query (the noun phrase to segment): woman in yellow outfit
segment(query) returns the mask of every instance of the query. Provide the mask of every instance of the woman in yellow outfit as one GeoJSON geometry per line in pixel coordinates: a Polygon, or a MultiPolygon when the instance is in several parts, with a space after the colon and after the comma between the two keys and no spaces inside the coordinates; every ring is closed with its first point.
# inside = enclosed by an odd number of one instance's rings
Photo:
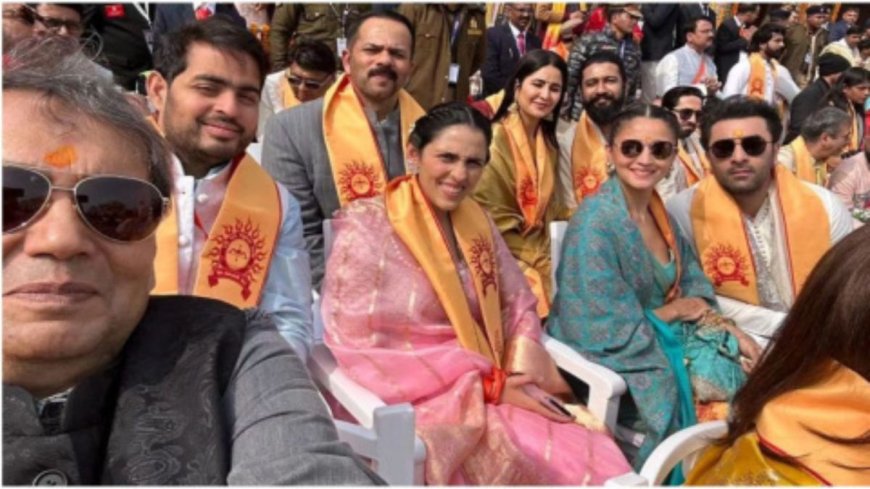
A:
{"type": "Polygon", "coordinates": [[[726,438],[703,453],[686,482],[692,485],[870,485],[870,342],[870,310],[867,306],[870,295],[870,228],[865,227],[850,234],[824,256],[813,271],[780,330],[774,344],[733,401],[733,416],[726,438]]]}

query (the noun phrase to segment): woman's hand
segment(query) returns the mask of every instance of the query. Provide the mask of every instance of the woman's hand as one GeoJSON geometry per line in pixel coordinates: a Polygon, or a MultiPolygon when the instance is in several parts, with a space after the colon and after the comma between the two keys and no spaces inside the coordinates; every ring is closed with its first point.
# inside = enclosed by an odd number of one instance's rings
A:
{"type": "Polygon", "coordinates": [[[701,318],[706,311],[710,309],[709,304],[703,299],[696,297],[685,297],[676,299],[669,303],[655,310],[655,314],[663,321],[667,323],[678,320],[681,321],[696,321],[701,318]]]}
{"type": "Polygon", "coordinates": [[[504,389],[502,395],[501,402],[522,408],[537,413],[554,422],[565,423],[569,422],[573,420],[573,416],[567,416],[558,412],[553,408],[546,407],[544,403],[549,399],[557,403],[562,404],[559,400],[549,394],[538,386],[534,379],[528,374],[510,375],[506,380],[504,389]]]}
{"type": "Polygon", "coordinates": [[[747,358],[748,360],[741,360],[741,366],[746,373],[750,373],[754,369],[761,357],[763,351],[759,344],[748,334],[737,328],[735,328],[730,331],[737,338],[739,350],[742,356],[747,358]]]}

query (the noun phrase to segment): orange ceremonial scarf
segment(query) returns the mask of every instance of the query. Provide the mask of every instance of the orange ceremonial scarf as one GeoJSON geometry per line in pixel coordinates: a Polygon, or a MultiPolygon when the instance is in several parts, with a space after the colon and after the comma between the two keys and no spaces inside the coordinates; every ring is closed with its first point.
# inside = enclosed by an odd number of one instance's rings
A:
{"type": "MultiPolygon", "coordinates": [[[[341,207],[356,199],[370,197],[382,194],[386,186],[387,174],[384,161],[374,133],[364,110],[363,106],[352,85],[349,77],[345,74],[330,87],[324,98],[323,131],[337,193],[341,207]]],[[[426,113],[406,90],[399,90],[399,101],[402,150],[407,151],[408,139],[414,123],[426,113]]],[[[414,171],[405,164],[408,172],[414,171]]]]}
{"type": "Polygon", "coordinates": [[[675,299],[681,297],[682,293],[680,286],[682,271],[682,266],[680,253],[677,245],[676,236],[669,220],[665,205],[658,193],[654,191],[649,204],[649,208],[655,223],[666,243],[673,254],[675,266],[675,279],[665,298],[665,302],[669,303],[675,299]]]}
{"type": "Polygon", "coordinates": [[[858,117],[853,106],[851,102],[847,102],[848,110],[851,118],[852,124],[852,128],[850,138],[850,142],[848,148],[849,151],[856,151],[860,149],[860,143],[863,137],[863,134],[859,134],[858,117]]]}
{"type": "Polygon", "coordinates": [[[602,183],[608,179],[606,147],[600,136],[595,124],[584,110],[577,124],[571,153],[573,182],[578,205],[584,198],[596,194],[602,183]]]}
{"type": "Polygon", "coordinates": [[[285,73],[280,79],[280,90],[282,101],[282,107],[285,109],[295,107],[301,103],[295,95],[285,73]]]}
{"type": "Polygon", "coordinates": [[[825,482],[837,486],[870,485],[870,445],[839,442],[830,438],[856,439],[866,435],[870,430],[870,382],[858,373],[839,363],[833,361],[829,373],[821,380],[809,386],[780,395],[765,405],[756,423],[756,431],[761,442],[774,449],[797,459],[801,467],[825,482]],[[855,470],[858,466],[864,470],[855,470]]]}
{"type": "MultiPolygon", "coordinates": [[[[551,23],[547,26],[542,44],[543,49],[552,51],[556,53],[565,60],[570,52],[561,38],[561,27],[562,21],[551,23]]],[[[567,5],[566,3],[552,3],[552,13],[556,14],[563,18],[567,5]]]]}
{"type": "MultiPolygon", "coordinates": [[[[692,186],[703,178],[706,174],[698,174],[691,156],[686,150],[682,140],[678,146],[678,157],[685,171],[688,186],[692,186]]],[[[696,149],[695,154],[698,158],[705,173],[709,171],[710,165],[704,153],[696,149]]],[[[691,142],[686,144],[692,144],[691,142]]]]}
{"type": "MultiPolygon", "coordinates": [[[[750,73],[747,85],[747,96],[766,101],[765,93],[767,69],[768,63],[760,53],[753,53],[749,55],[750,73]]],[[[776,72],[777,68],[775,60],[770,65],[773,70],[773,79],[776,80],[776,72]]]]}
{"type": "Polygon", "coordinates": [[[813,157],[806,146],[806,142],[802,136],[798,136],[790,145],[792,148],[794,156],[795,173],[798,178],[810,183],[824,185],[826,178],[824,164],[819,166],[823,168],[816,168],[813,157]]]}
{"type": "MultiPolygon", "coordinates": [[[[266,279],[281,225],[281,204],[277,184],[250,156],[241,155],[232,162],[231,176],[220,209],[199,257],[193,295],[223,300],[240,308],[255,308],[259,302],[266,279]]],[[[178,266],[178,217],[174,203],[168,217],[161,222],[156,234],[157,254],[155,261],[156,283],[153,294],[177,294],[179,290],[178,266]]]]}
{"type": "Polygon", "coordinates": [[[554,187],[554,166],[557,155],[547,144],[541,130],[536,132],[534,154],[520,116],[516,111],[512,111],[502,122],[508,140],[512,158],[515,164],[516,174],[516,196],[524,218],[524,235],[534,228],[542,225],[554,187]]]}
{"type": "Polygon", "coordinates": [[[504,368],[505,342],[501,315],[500,288],[492,229],[485,211],[470,198],[464,199],[455,210],[450,212],[450,218],[459,248],[468,265],[480,305],[484,325],[479,325],[472,314],[455,261],[447,244],[447,239],[431,205],[421,189],[416,176],[409,175],[392,180],[386,189],[385,198],[387,213],[392,227],[423,269],[447,314],[462,347],[485,356],[498,368],[504,368]]]}
{"type": "MultiPolygon", "coordinates": [[[[757,273],[743,221],[742,213],[732,197],[725,192],[713,176],[709,175],[699,183],[692,202],[691,217],[696,246],[704,272],[714,285],[717,294],[758,305],[757,273]]],[[[775,181],[782,218],[794,295],[798,294],[811,270],[830,246],[830,225],[827,213],[822,203],[813,190],[808,188],[783,165],[775,165],[775,181]]]]}

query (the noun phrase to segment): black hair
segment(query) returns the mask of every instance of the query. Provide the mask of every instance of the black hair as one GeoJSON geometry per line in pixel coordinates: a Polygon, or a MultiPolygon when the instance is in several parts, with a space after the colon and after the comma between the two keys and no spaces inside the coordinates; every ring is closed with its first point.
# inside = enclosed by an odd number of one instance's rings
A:
{"type": "Polygon", "coordinates": [[[755,3],[739,3],[737,9],[737,14],[743,14],[758,11],[760,7],[755,3]]]}
{"type": "Polygon", "coordinates": [[[330,73],[333,74],[337,71],[337,64],[335,56],[331,49],[322,41],[310,39],[305,39],[299,41],[293,49],[288,58],[288,66],[295,63],[305,70],[330,73]]]}
{"type": "Polygon", "coordinates": [[[780,140],[783,128],[782,121],[776,108],[764,101],[741,95],[735,95],[724,100],[720,103],[710,106],[701,122],[701,143],[706,151],[709,146],[711,130],[716,123],[725,120],[741,119],[759,117],[765,120],[772,141],[776,142],[780,140]]]}
{"type": "Polygon", "coordinates": [[[85,5],[80,3],[39,3],[33,4],[35,9],[42,5],[48,5],[63,8],[69,9],[75,11],[79,16],[81,21],[84,21],[84,13],[85,5]]]}
{"type": "Polygon", "coordinates": [[[224,52],[246,55],[253,59],[259,70],[260,88],[269,70],[269,60],[262,46],[253,34],[224,15],[219,14],[202,21],[198,21],[187,24],[178,29],[161,36],[154,50],[154,68],[166,81],[169,86],[175,78],[187,69],[187,54],[194,43],[206,44],[224,52]]]}
{"type": "Polygon", "coordinates": [[[865,30],[861,27],[856,25],[852,25],[854,26],[849,27],[846,32],[846,36],[853,35],[863,35],[864,31],[865,30]]]}
{"type": "Polygon", "coordinates": [[[349,49],[355,42],[360,28],[368,19],[376,19],[391,20],[400,23],[409,30],[411,42],[410,47],[411,51],[410,55],[413,55],[415,33],[415,29],[412,23],[403,15],[397,12],[390,10],[371,10],[360,16],[356,21],[350,25],[347,31],[348,45],[349,49]]]}
{"type": "Polygon", "coordinates": [[[628,105],[616,115],[611,124],[611,128],[607,137],[608,144],[612,146],[618,134],[624,125],[633,119],[640,118],[655,119],[664,122],[672,134],[673,138],[675,142],[679,139],[680,129],[679,123],[673,113],[663,107],[637,102],[628,105]]]}
{"type": "Polygon", "coordinates": [[[787,10],[781,9],[777,9],[770,12],[769,15],[770,20],[786,21],[792,16],[792,12],[787,10]]]}
{"type": "Polygon", "coordinates": [[[688,34],[696,31],[698,23],[703,21],[708,22],[712,25],[715,31],[715,23],[710,17],[706,16],[696,16],[691,18],[682,25],[682,30],[683,40],[687,39],[688,34]]]}
{"type": "Polygon", "coordinates": [[[785,29],[781,26],[769,23],[761,26],[752,36],[749,47],[749,53],[760,52],[760,46],[768,42],[776,35],[785,36],[785,29]]]}
{"type": "Polygon", "coordinates": [[[551,116],[541,121],[541,127],[544,137],[552,147],[557,148],[556,128],[559,117],[559,111],[565,96],[567,76],[567,66],[565,62],[560,56],[553,52],[540,49],[527,52],[520,60],[514,73],[508,80],[504,88],[505,95],[493,118],[493,122],[499,121],[505,117],[515,100],[515,87],[521,85],[526,78],[544,67],[552,66],[558,69],[562,77],[562,92],[551,116]]]}
{"type": "Polygon", "coordinates": [[[409,143],[420,152],[446,128],[457,125],[467,125],[481,132],[485,136],[487,152],[486,160],[489,161],[489,149],[492,139],[492,130],[490,121],[478,111],[462,102],[454,101],[436,105],[414,123],[414,127],[408,139],[409,143]]]}
{"type": "Polygon", "coordinates": [[[870,38],[866,38],[868,39],[863,39],[859,42],[858,47],[859,50],[863,50],[870,49],[870,38]]]}
{"type": "Polygon", "coordinates": [[[691,96],[699,98],[703,104],[705,98],[703,92],[698,87],[692,86],[676,86],[667,91],[663,96],[661,100],[661,106],[666,109],[673,110],[679,103],[680,99],[687,96],[691,96]]]}
{"type": "Polygon", "coordinates": [[[849,88],[865,83],[870,83],[870,71],[860,67],[853,67],[844,71],[836,83],[831,88],[825,100],[829,104],[846,111],[850,110],[849,109],[850,102],[842,90],[849,88]]]}

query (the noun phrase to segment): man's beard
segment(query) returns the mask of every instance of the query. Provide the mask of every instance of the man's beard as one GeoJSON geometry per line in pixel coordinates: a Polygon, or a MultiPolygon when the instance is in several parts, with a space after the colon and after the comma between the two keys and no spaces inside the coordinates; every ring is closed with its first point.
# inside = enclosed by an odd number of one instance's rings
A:
{"type": "Polygon", "coordinates": [[[587,101],[583,101],[583,108],[588,114],[589,118],[599,126],[604,126],[609,124],[622,109],[625,100],[624,96],[618,98],[614,98],[608,94],[601,94],[587,101]],[[611,101],[606,105],[598,105],[597,102],[602,99],[611,101]]]}
{"type": "Polygon", "coordinates": [[[779,60],[782,55],[784,52],[784,48],[780,48],[779,50],[772,50],[765,48],[765,54],[767,58],[772,59],[779,60]]]}

